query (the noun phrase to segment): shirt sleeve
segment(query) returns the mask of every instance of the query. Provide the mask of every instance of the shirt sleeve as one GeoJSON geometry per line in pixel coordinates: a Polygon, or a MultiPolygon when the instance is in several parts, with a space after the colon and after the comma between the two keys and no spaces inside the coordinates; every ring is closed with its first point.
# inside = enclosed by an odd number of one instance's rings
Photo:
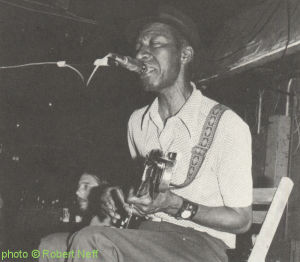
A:
{"type": "Polygon", "coordinates": [[[251,136],[249,128],[237,115],[232,112],[228,114],[224,113],[224,121],[225,123],[222,134],[220,134],[222,141],[221,152],[219,160],[218,177],[219,185],[221,193],[225,206],[234,207],[245,207],[252,204],[252,193],[253,189],[252,174],[252,157],[251,146],[252,148],[251,136]]]}

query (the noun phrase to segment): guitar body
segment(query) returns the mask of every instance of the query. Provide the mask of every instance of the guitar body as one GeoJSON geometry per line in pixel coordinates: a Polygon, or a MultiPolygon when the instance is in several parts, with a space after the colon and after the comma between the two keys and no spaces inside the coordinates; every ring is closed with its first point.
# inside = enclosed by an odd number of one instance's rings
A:
{"type": "MultiPolygon", "coordinates": [[[[164,192],[170,188],[170,184],[173,172],[175,168],[176,162],[176,153],[170,152],[165,155],[159,150],[152,150],[146,157],[144,166],[144,170],[141,183],[136,193],[137,196],[140,197],[148,195],[154,200],[160,192],[164,192]]],[[[135,216],[129,216],[125,221],[125,228],[136,228],[140,222],[140,220],[146,218],[142,218],[135,216]]]]}

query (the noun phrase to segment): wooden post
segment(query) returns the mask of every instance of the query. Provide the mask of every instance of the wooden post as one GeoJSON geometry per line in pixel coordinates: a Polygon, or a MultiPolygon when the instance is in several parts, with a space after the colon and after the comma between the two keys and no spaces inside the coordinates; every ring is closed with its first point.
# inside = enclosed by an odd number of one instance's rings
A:
{"type": "Polygon", "coordinates": [[[268,129],[267,144],[266,155],[265,176],[267,179],[268,186],[272,187],[277,186],[279,182],[282,177],[287,176],[288,168],[289,147],[290,133],[290,129],[291,121],[289,116],[274,115],[269,118],[270,123],[268,129]]]}

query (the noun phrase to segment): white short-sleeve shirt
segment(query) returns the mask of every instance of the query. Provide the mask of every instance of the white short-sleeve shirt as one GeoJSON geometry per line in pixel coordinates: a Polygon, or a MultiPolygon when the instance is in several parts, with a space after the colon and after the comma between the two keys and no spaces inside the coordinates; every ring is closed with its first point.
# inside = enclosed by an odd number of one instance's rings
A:
{"type": "MultiPolygon", "coordinates": [[[[226,110],[221,118],[211,146],[207,153],[204,161],[194,181],[186,187],[179,189],[174,189],[173,192],[193,202],[211,207],[225,206],[232,207],[246,207],[252,204],[252,180],[251,167],[252,163],[251,146],[251,135],[248,126],[237,114],[230,110],[226,110]]],[[[150,106],[147,106],[135,111],[131,116],[128,125],[128,139],[129,147],[132,158],[145,157],[152,149],[161,149],[164,153],[171,152],[177,152],[177,161],[176,168],[171,181],[174,184],[180,184],[184,182],[186,178],[191,156],[191,150],[199,141],[203,125],[210,110],[216,103],[215,101],[203,96],[200,91],[194,88],[192,94],[177,114],[169,118],[164,125],[158,112],[158,99],[156,98],[150,106]]],[[[187,220],[179,220],[163,212],[159,212],[152,216],[153,221],[164,221],[187,227],[191,227],[199,231],[206,232],[211,235],[222,240],[231,248],[235,248],[235,235],[230,233],[218,231],[195,223],[187,220]]]]}

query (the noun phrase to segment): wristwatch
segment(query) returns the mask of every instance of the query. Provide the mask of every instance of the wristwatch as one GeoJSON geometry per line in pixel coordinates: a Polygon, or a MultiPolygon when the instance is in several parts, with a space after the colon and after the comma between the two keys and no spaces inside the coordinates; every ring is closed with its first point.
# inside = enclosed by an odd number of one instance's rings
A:
{"type": "Polygon", "coordinates": [[[198,208],[198,206],[197,204],[184,199],[182,205],[178,211],[175,216],[178,219],[182,219],[189,220],[193,218],[197,212],[198,208]]]}

